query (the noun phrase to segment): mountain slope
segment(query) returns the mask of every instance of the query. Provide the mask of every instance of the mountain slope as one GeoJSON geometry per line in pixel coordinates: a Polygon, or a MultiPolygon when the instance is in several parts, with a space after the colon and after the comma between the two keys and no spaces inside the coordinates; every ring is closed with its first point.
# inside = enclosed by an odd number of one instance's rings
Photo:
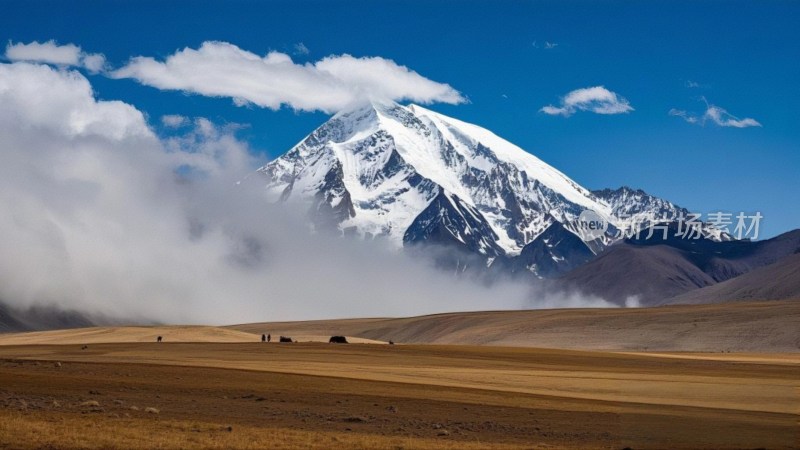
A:
{"type": "Polygon", "coordinates": [[[0,332],[17,331],[21,331],[29,329],[25,325],[10,308],[2,303],[0,303],[0,332]]]}
{"type": "Polygon", "coordinates": [[[671,297],[692,290],[716,283],[711,277],[689,261],[685,252],[668,246],[656,246],[650,247],[633,245],[625,243],[612,246],[594,260],[574,270],[558,280],[563,285],[580,291],[584,293],[598,296],[618,305],[635,304],[650,306],[665,298],[671,297]]]}
{"type": "Polygon", "coordinates": [[[496,244],[497,236],[483,217],[472,207],[466,204],[453,195],[441,190],[427,208],[421,212],[407,230],[403,239],[405,243],[415,244],[422,242],[456,246],[472,252],[490,256],[503,255],[503,250],[496,244]]]}
{"type": "Polygon", "coordinates": [[[737,277],[702,289],[694,290],[666,300],[665,303],[674,304],[686,304],[715,303],[733,301],[800,299],[800,252],[785,257],[772,264],[756,269],[737,277]]]}
{"type": "Polygon", "coordinates": [[[31,331],[68,328],[86,327],[94,325],[94,321],[87,315],[82,314],[76,311],[67,311],[54,307],[45,307],[39,306],[22,309],[12,307],[0,302],[0,332],[31,331]]]}
{"type": "Polygon", "coordinates": [[[596,295],[618,304],[623,304],[627,298],[637,298],[645,306],[660,304],[669,298],[740,276],[753,270],[773,263],[800,250],[800,229],[763,241],[732,241],[718,242],[703,238],[695,239],[674,238],[672,231],[667,239],[651,238],[630,239],[611,246],[595,259],[560,278],[560,283],[588,294],[596,295]]]}

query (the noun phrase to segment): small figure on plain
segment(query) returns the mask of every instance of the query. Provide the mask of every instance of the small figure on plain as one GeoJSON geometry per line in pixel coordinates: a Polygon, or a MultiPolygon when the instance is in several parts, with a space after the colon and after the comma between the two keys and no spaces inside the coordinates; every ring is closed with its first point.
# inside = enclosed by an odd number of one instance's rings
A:
{"type": "Polygon", "coordinates": [[[331,336],[329,340],[329,343],[336,343],[347,344],[348,342],[345,336],[331,336]]]}
{"type": "Polygon", "coordinates": [[[389,345],[394,345],[394,341],[390,340],[389,343],[389,345]]]}
{"type": "Polygon", "coordinates": [[[261,339],[262,342],[266,342],[266,335],[264,334],[262,334],[261,339]]]}
{"type": "Polygon", "coordinates": [[[267,334],[267,343],[271,342],[271,335],[269,334],[267,334]]]}
{"type": "Polygon", "coordinates": [[[158,336],[157,338],[157,342],[159,343],[162,342],[162,336],[158,336]]]}

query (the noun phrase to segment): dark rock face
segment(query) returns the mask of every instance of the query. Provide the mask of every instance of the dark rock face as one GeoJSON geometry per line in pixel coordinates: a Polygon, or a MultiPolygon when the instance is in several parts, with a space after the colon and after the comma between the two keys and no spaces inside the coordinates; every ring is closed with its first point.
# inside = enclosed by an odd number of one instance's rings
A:
{"type": "Polygon", "coordinates": [[[405,233],[403,240],[406,245],[413,245],[423,243],[429,243],[446,246],[450,246],[489,257],[502,255],[503,251],[496,243],[497,236],[479,212],[453,195],[441,190],[425,210],[420,213],[405,233]]]}
{"type": "Polygon", "coordinates": [[[343,183],[343,176],[341,164],[337,162],[327,173],[324,178],[324,182],[315,196],[315,200],[310,209],[312,219],[316,226],[326,230],[334,230],[343,221],[355,215],[350,195],[343,183]]]}
{"type": "Polygon", "coordinates": [[[592,260],[596,256],[583,240],[568,230],[558,222],[553,222],[547,230],[522,249],[521,254],[511,260],[513,272],[527,271],[543,278],[551,278],[568,272],[592,260]]]}

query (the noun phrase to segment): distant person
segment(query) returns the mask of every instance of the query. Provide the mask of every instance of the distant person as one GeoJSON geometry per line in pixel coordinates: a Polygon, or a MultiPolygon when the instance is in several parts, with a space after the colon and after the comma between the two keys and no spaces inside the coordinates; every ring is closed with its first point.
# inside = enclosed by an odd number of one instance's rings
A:
{"type": "Polygon", "coordinates": [[[269,334],[267,334],[267,342],[268,344],[271,340],[271,335],[269,334]]]}
{"type": "Polygon", "coordinates": [[[262,342],[266,342],[267,338],[265,334],[262,334],[261,339],[262,342]]]}
{"type": "Polygon", "coordinates": [[[158,336],[157,338],[157,342],[159,343],[162,342],[162,336],[158,336]]]}

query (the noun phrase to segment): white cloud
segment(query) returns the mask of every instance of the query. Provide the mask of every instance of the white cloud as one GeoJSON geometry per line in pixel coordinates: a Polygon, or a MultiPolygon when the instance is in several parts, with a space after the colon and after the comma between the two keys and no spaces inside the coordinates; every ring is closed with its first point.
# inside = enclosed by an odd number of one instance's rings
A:
{"type": "Polygon", "coordinates": [[[80,47],[73,44],[58,45],[54,40],[52,40],[42,43],[35,41],[28,44],[20,43],[14,44],[10,42],[7,45],[5,54],[6,58],[12,61],[25,61],[51,64],[63,66],[81,67],[86,69],[92,73],[97,73],[103,71],[106,65],[106,60],[103,54],[96,53],[92,54],[84,52],[80,47]]]}
{"type": "Polygon", "coordinates": [[[87,54],[83,53],[81,58],[82,66],[92,73],[98,73],[102,71],[106,68],[106,60],[104,54],[87,54]]]}
{"type": "Polygon", "coordinates": [[[80,58],[81,48],[73,44],[59,45],[52,40],[42,43],[34,41],[29,44],[18,43],[16,44],[8,43],[6,49],[6,56],[9,60],[16,61],[25,61],[42,62],[60,65],[71,66],[78,66],[80,63],[80,58]]]}
{"type": "Polygon", "coordinates": [[[179,128],[186,125],[190,123],[190,121],[187,117],[180,115],[165,115],[160,118],[163,126],[170,128],[179,128]]]}
{"type": "Polygon", "coordinates": [[[745,128],[750,127],[762,127],[761,123],[752,118],[745,118],[741,119],[729,113],[725,109],[709,103],[703,97],[703,100],[706,104],[706,110],[701,114],[699,114],[673,108],[667,113],[671,116],[680,117],[688,123],[701,125],[703,126],[709,121],[714,124],[721,127],[745,128]]]}
{"type": "Polygon", "coordinates": [[[599,114],[617,114],[626,113],[635,110],[626,99],[611,91],[602,86],[596,86],[587,88],[577,89],[570,92],[562,98],[559,106],[549,105],[541,108],[539,111],[549,115],[560,115],[565,117],[569,117],[578,111],[587,111],[599,114]]]}
{"type": "Polygon", "coordinates": [[[724,109],[710,104],[704,116],[704,117],[720,126],[727,127],[743,128],[750,127],[761,127],[762,125],[754,119],[750,118],[746,118],[740,119],[730,114],[724,109]]]}
{"type": "Polygon", "coordinates": [[[113,78],[132,78],[143,84],[165,90],[178,90],[207,96],[232,98],[237,105],[253,104],[265,108],[278,109],[285,104],[295,110],[335,112],[368,100],[406,100],[422,103],[442,102],[455,104],[466,101],[461,94],[449,85],[432,81],[393,61],[379,57],[358,58],[348,55],[329,56],[315,63],[296,64],[287,53],[271,52],[263,57],[242,49],[229,43],[208,41],[202,44],[199,49],[186,48],[178,51],[161,61],[145,56],[135,57],[125,66],[111,73],[113,78]]]}
{"type": "Polygon", "coordinates": [[[86,78],[76,72],[60,72],[52,70],[49,66],[23,63],[0,64],[0,96],[3,106],[0,110],[0,119],[7,123],[16,122],[18,127],[27,130],[38,130],[44,133],[56,133],[70,138],[96,136],[113,139],[140,136],[151,136],[151,132],[145,123],[142,113],[130,105],[117,101],[107,101],[99,102],[94,100],[91,86],[86,78]]]}
{"type": "Polygon", "coordinates": [[[170,322],[222,323],[331,317],[406,315],[452,310],[498,309],[550,306],[610,306],[602,300],[571,296],[534,295],[528,283],[499,282],[489,287],[480,282],[435,271],[430,262],[384,248],[378,241],[359,241],[308,234],[305,213],[267,204],[257,175],[248,176],[259,163],[229,129],[199,118],[180,135],[161,139],[147,126],[144,114],[124,102],[95,100],[89,81],[79,72],[60,70],[44,65],[16,63],[0,65],[0,193],[0,300],[22,309],[35,304],[54,304],[61,307],[135,319],[141,317],[170,322]]]}

